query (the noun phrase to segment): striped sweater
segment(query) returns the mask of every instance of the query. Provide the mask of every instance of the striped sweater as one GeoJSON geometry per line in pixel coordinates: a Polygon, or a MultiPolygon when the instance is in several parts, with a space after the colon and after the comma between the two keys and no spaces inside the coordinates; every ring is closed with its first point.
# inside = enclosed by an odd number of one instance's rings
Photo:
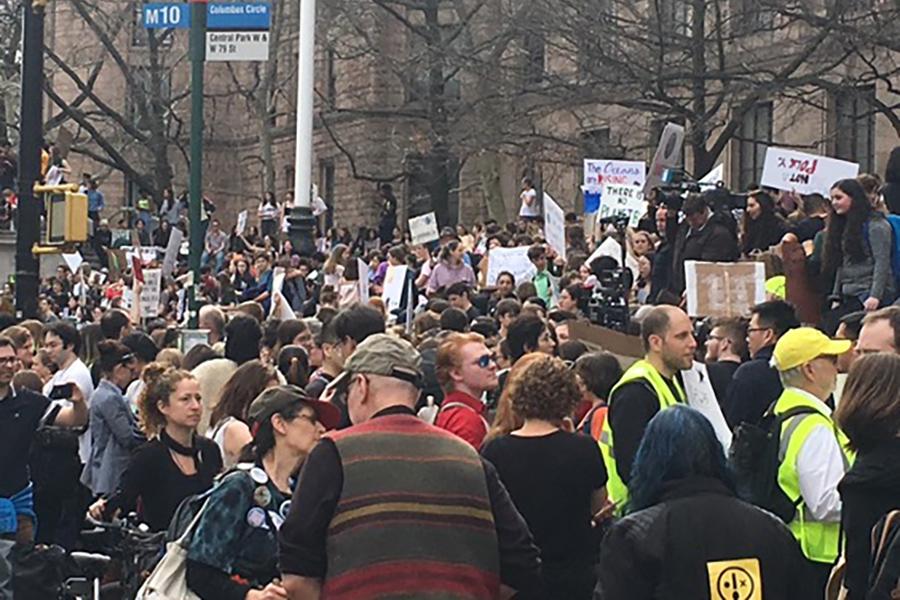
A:
{"type": "Polygon", "coordinates": [[[332,435],[343,467],[343,489],[327,533],[326,548],[328,560],[323,599],[362,600],[434,597],[445,599],[486,599],[498,597],[500,581],[498,543],[483,466],[480,457],[471,446],[449,433],[425,423],[414,416],[401,414],[380,417],[332,435]]]}

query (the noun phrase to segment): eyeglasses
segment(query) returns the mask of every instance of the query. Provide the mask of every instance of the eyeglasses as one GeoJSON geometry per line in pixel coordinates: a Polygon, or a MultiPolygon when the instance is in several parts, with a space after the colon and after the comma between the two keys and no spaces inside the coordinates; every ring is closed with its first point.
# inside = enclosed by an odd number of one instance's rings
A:
{"type": "Polygon", "coordinates": [[[318,419],[315,415],[310,415],[305,413],[301,413],[296,416],[296,418],[301,419],[308,421],[311,425],[315,426],[320,423],[318,419]]]}
{"type": "Polygon", "coordinates": [[[747,329],[747,333],[748,335],[753,332],[762,331],[772,330],[772,328],[770,327],[759,327],[755,328],[749,328],[747,329]]]}
{"type": "Polygon", "coordinates": [[[0,357],[0,364],[8,364],[10,365],[15,364],[18,359],[19,358],[15,356],[11,356],[9,357],[0,357]]]}
{"type": "Polygon", "coordinates": [[[495,363],[495,357],[490,354],[485,354],[478,358],[475,364],[481,368],[484,369],[490,368],[491,364],[495,363]]]}
{"type": "Polygon", "coordinates": [[[725,337],[709,334],[706,339],[720,341],[726,338],[723,338],[725,337]]]}

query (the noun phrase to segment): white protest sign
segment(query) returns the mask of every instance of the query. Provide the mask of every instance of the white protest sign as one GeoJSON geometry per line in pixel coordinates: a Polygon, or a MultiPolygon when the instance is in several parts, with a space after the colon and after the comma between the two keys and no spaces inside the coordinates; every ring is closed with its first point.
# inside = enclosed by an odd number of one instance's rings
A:
{"type": "MultiPolygon", "coordinates": [[[[600,257],[609,257],[615,260],[618,266],[622,268],[622,247],[620,243],[611,236],[607,236],[585,263],[589,266],[596,259],[600,257]]],[[[625,264],[632,273],[634,280],[638,275],[639,266],[636,259],[630,254],[626,254],[625,260],[625,264]]]]}
{"type": "Polygon", "coordinates": [[[720,163],[706,175],[697,182],[701,188],[715,188],[720,182],[724,183],[724,164],[720,163]]]}
{"type": "Polygon", "coordinates": [[[248,210],[244,210],[239,213],[237,217],[236,230],[236,235],[241,235],[245,232],[248,220],[248,210]]]}
{"type": "Polygon", "coordinates": [[[635,228],[646,211],[642,186],[636,185],[604,184],[599,213],[599,220],[614,218],[628,218],[628,226],[635,228]]]}
{"type": "Polygon", "coordinates": [[[77,251],[72,254],[67,254],[63,253],[62,256],[66,264],[73,273],[75,273],[84,261],[82,255],[77,251]]]}
{"type": "Polygon", "coordinates": [[[388,312],[398,309],[401,303],[408,267],[404,265],[396,266],[388,266],[385,277],[382,296],[384,302],[387,308],[388,312]]]}
{"type": "Polygon", "coordinates": [[[412,244],[416,245],[428,243],[439,239],[439,230],[438,232],[436,217],[434,211],[420,216],[409,219],[408,223],[411,236],[412,244]]]}
{"type": "Polygon", "coordinates": [[[859,164],[836,159],[781,148],[769,147],[767,151],[760,185],[786,191],[793,191],[799,194],[819,193],[827,197],[833,184],[839,180],[847,178],[855,178],[859,172],[859,164]]]}
{"type": "Polygon", "coordinates": [[[752,306],[765,301],[765,265],[761,262],[716,263],[695,261],[685,261],[684,265],[688,314],[692,316],[713,317],[733,317],[745,315],[752,306]]]}
{"type": "Polygon", "coordinates": [[[488,268],[486,280],[486,286],[491,287],[496,286],[497,278],[501,272],[509,272],[514,276],[516,284],[532,280],[537,270],[527,256],[529,246],[521,246],[513,248],[495,248],[490,250],[488,254],[488,268]]]}
{"type": "Polygon", "coordinates": [[[144,282],[140,296],[140,304],[141,316],[145,318],[158,316],[159,312],[160,295],[162,282],[162,269],[143,269],[144,282]]]}
{"type": "Polygon", "coordinates": [[[284,281],[286,276],[286,271],[284,267],[277,267],[273,270],[273,274],[272,293],[282,293],[284,281]]]}
{"type": "Polygon", "coordinates": [[[646,164],[642,161],[633,161],[598,159],[585,159],[583,163],[583,190],[590,192],[600,192],[604,184],[644,185],[646,177],[646,164]]]}
{"type": "Polygon", "coordinates": [[[162,268],[164,276],[169,276],[174,272],[177,262],[178,253],[184,239],[184,235],[180,228],[172,228],[166,249],[162,268]]]}
{"type": "Polygon", "coordinates": [[[677,167],[680,159],[684,140],[685,130],[683,126],[672,123],[667,123],[663,131],[647,177],[644,189],[645,194],[664,183],[664,176],[666,171],[677,167]]]}
{"type": "Polygon", "coordinates": [[[723,415],[714,391],[705,364],[694,361],[692,369],[681,371],[683,383],[688,405],[702,413],[712,425],[718,439],[722,445],[726,456],[727,456],[732,440],[732,433],[723,415]]]}
{"type": "Polygon", "coordinates": [[[543,198],[544,220],[544,231],[547,242],[557,253],[564,261],[566,257],[565,216],[563,210],[548,193],[544,192],[543,198]]]}
{"type": "Polygon", "coordinates": [[[127,259],[130,263],[132,256],[137,256],[140,258],[142,265],[147,265],[156,259],[158,250],[156,247],[143,247],[139,246],[137,247],[125,246],[121,248],[125,253],[127,259]]]}
{"type": "Polygon", "coordinates": [[[358,283],[359,291],[358,291],[360,302],[363,304],[368,304],[370,298],[369,293],[369,267],[367,263],[361,259],[357,257],[358,279],[358,283]]]}

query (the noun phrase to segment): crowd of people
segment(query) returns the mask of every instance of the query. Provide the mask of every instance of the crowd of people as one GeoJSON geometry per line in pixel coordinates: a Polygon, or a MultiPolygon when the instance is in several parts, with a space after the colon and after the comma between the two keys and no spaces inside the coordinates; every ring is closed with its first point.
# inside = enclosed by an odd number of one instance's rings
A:
{"type": "MultiPolygon", "coordinates": [[[[819,598],[888,599],[898,594],[900,479],[900,316],[889,212],[899,192],[867,175],[834,183],[829,198],[752,189],[739,208],[721,187],[704,193],[655,192],[638,227],[621,231],[567,214],[565,260],[547,242],[531,180],[524,181],[520,220],[443,229],[434,243],[414,245],[398,225],[390,187],[379,190],[385,217],[373,229],[324,231],[315,256],[298,256],[283,231],[284,206],[268,196],[258,210],[258,224],[227,234],[216,217],[209,217],[201,277],[194,284],[200,304],[198,329],[189,329],[188,278],[183,259],[162,281],[158,306],[143,306],[141,275],[128,265],[61,267],[42,284],[37,318],[17,320],[7,304],[0,321],[0,598],[11,597],[17,560],[36,543],[78,550],[85,520],[135,519],[185,546],[184,587],[201,599],[412,598],[658,599],[667,598],[819,598]],[[798,276],[784,256],[786,284],[770,288],[768,299],[728,318],[689,317],[685,310],[684,261],[762,260],[791,245],[802,247],[804,269],[798,276]],[[616,354],[579,334],[604,308],[610,274],[621,280],[629,316],[622,332],[639,338],[642,356],[616,354]],[[682,373],[703,362],[731,448],[706,410],[699,410],[682,373]],[[528,277],[505,271],[489,277],[491,249],[527,246],[528,277]],[[383,297],[389,271],[406,266],[402,297],[394,304],[383,297]],[[801,284],[821,318],[813,323],[787,292],[801,284]],[[609,236],[621,243],[630,263],[594,251],[609,236]]],[[[136,228],[152,240],[186,222],[165,203],[136,228]]],[[[887,180],[900,169],[900,147],[892,153],[887,180]]],[[[161,265],[162,251],[142,269],[161,265]]],[[[93,217],[102,236],[102,207],[93,217]]]]}

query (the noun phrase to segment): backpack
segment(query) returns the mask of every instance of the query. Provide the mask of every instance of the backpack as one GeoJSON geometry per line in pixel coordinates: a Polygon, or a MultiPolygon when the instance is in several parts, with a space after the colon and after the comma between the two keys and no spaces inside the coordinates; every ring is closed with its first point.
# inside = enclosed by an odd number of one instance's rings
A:
{"type": "Polygon", "coordinates": [[[900,510],[893,510],[880,519],[873,529],[872,534],[872,567],[870,571],[869,588],[866,598],[900,598],[900,510]]]}
{"type": "MultiPolygon", "coordinates": [[[[894,284],[895,294],[900,295],[900,215],[889,214],[884,216],[891,228],[892,237],[891,252],[891,263],[892,277],[894,284]]],[[[867,220],[864,226],[864,235],[867,244],[871,245],[869,242],[869,223],[867,220]]]]}
{"type": "Polygon", "coordinates": [[[774,414],[774,403],[763,417],[759,425],[745,422],[737,426],[730,449],[729,460],[736,476],[738,495],[743,499],[771,512],[788,524],[794,519],[797,507],[803,498],[793,500],[787,496],[778,484],[778,472],[781,462],[779,454],[781,437],[782,424],[790,419],[799,415],[817,413],[812,407],[797,407],[781,414],[774,414]]]}

